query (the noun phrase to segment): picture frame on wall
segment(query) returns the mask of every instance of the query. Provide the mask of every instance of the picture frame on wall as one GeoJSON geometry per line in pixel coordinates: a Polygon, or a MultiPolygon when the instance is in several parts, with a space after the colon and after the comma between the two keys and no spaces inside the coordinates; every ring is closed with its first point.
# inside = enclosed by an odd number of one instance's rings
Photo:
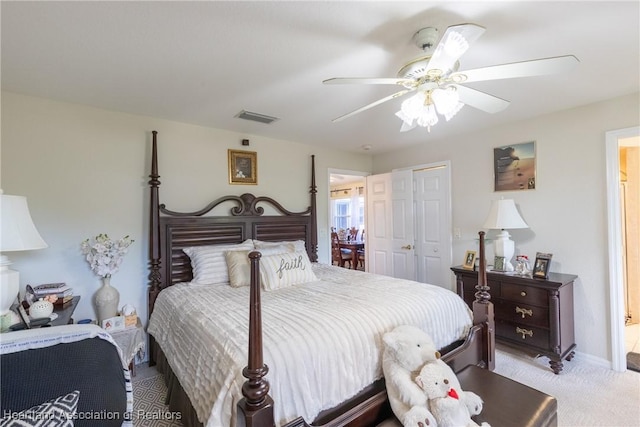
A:
{"type": "Polygon", "coordinates": [[[497,147],[493,149],[494,157],[494,191],[504,191],[531,190],[536,188],[536,156],[535,141],[528,142],[497,147]]]}
{"type": "Polygon", "coordinates": [[[464,261],[462,267],[466,269],[473,270],[474,268],[476,256],[476,251],[471,250],[467,250],[469,251],[466,251],[464,261]]]}
{"type": "Polygon", "coordinates": [[[535,261],[532,274],[532,277],[537,278],[543,279],[547,279],[548,277],[549,268],[551,263],[552,253],[542,253],[538,252],[536,255],[535,261]]]}
{"type": "Polygon", "coordinates": [[[257,154],[256,152],[228,149],[228,163],[229,183],[232,184],[257,185],[257,154]]]}

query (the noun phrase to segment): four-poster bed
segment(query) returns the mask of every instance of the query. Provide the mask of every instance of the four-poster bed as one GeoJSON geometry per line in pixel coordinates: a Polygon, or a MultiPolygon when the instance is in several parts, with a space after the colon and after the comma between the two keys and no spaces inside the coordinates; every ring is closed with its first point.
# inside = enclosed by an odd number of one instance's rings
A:
{"type": "MultiPolygon", "coordinates": [[[[305,426],[307,420],[318,426],[371,425],[391,415],[380,373],[380,337],[394,325],[408,321],[429,329],[442,349],[443,358],[456,372],[469,364],[494,369],[493,313],[485,274],[479,274],[478,296],[471,313],[458,295],[438,287],[325,265],[317,264],[317,236],[315,162],[311,155],[310,207],[301,212],[290,212],[273,199],[246,194],[219,198],[200,211],[184,213],[169,210],[159,200],[157,132],[153,131],[151,171],[150,178],[149,307],[150,363],[156,363],[168,380],[168,401],[171,410],[181,410],[186,425],[290,426],[305,426]],[[250,270],[247,286],[239,287],[232,285],[212,286],[197,282],[188,253],[195,248],[216,248],[236,245],[248,255],[250,270]],[[277,290],[264,289],[264,263],[271,256],[266,242],[295,242],[304,246],[304,258],[313,263],[312,280],[277,290]],[[315,380],[336,375],[329,387],[344,389],[345,396],[339,398],[330,390],[316,387],[315,380]],[[232,205],[229,216],[206,216],[216,207],[223,204],[232,205]],[[249,363],[244,369],[235,367],[238,356],[249,363]],[[259,203],[269,206],[276,214],[267,216],[259,203]],[[420,304],[410,308],[411,300],[419,300],[420,304]],[[295,413],[301,407],[305,413],[295,413]],[[260,249],[253,249],[261,241],[260,249]]],[[[484,272],[484,233],[480,233],[480,271],[484,272]]],[[[303,258],[297,251],[296,263],[303,258]]]]}

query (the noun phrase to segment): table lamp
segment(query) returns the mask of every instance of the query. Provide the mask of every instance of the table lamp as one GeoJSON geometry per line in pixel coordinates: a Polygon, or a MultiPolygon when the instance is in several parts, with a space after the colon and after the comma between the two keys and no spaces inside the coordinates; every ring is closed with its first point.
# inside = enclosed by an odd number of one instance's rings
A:
{"type": "Polygon", "coordinates": [[[492,201],[491,209],[488,216],[483,225],[484,228],[501,230],[494,240],[494,252],[496,256],[504,257],[505,265],[505,271],[514,271],[514,267],[510,262],[514,255],[514,243],[510,238],[510,236],[506,229],[517,229],[528,228],[528,226],[524,221],[518,212],[513,199],[501,199],[492,201]]]}
{"type": "Polygon", "coordinates": [[[21,196],[4,195],[0,189],[0,316],[6,315],[9,311],[19,292],[19,272],[8,268],[11,262],[5,254],[7,252],[41,249],[48,246],[39,234],[32,220],[28,207],[26,198],[21,196]]]}

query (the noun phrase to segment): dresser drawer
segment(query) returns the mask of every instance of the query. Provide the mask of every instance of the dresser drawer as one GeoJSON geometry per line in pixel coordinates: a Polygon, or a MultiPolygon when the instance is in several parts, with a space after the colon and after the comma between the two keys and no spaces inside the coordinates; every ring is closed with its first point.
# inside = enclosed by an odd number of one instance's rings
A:
{"type": "Polygon", "coordinates": [[[504,299],[519,303],[540,306],[548,306],[548,294],[546,290],[523,285],[509,284],[509,286],[501,286],[501,297],[504,299]]]}
{"type": "Polygon", "coordinates": [[[499,300],[494,302],[496,317],[505,321],[527,325],[536,326],[545,328],[549,328],[549,311],[547,307],[537,306],[533,306],[526,304],[516,303],[509,301],[499,300]]]}
{"type": "Polygon", "coordinates": [[[520,345],[538,347],[538,348],[548,350],[549,348],[549,330],[535,327],[529,325],[508,323],[500,321],[496,323],[496,333],[497,337],[505,339],[520,345]]]}

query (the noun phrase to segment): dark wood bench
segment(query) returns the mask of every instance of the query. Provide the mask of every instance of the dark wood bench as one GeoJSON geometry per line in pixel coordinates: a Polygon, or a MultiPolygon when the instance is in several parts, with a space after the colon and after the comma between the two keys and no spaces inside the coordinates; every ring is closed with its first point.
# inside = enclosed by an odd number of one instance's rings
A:
{"type": "MultiPolygon", "coordinates": [[[[476,392],[484,401],[484,407],[482,413],[472,418],[479,424],[486,421],[493,427],[552,427],[557,426],[557,400],[553,397],[527,386],[485,369],[474,366],[468,366],[456,374],[463,390],[476,392]]],[[[396,419],[389,419],[379,424],[378,427],[403,427],[396,419]]]]}

